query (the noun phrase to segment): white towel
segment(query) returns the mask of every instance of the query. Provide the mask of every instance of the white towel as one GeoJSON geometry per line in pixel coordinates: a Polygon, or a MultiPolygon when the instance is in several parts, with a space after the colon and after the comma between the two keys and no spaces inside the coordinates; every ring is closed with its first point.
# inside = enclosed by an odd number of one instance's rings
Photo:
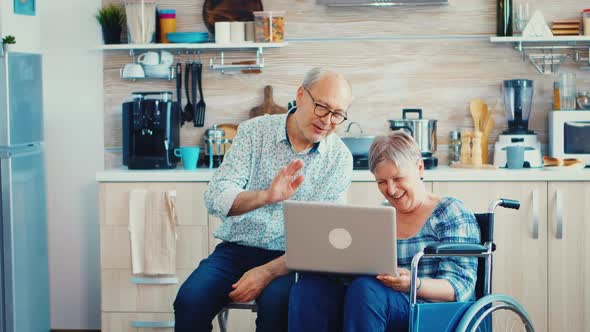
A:
{"type": "Polygon", "coordinates": [[[176,230],[177,216],[175,208],[175,192],[138,190],[131,190],[129,198],[129,227],[131,243],[133,274],[156,275],[168,275],[175,274],[176,270],[175,264],[176,260],[176,230]]]}

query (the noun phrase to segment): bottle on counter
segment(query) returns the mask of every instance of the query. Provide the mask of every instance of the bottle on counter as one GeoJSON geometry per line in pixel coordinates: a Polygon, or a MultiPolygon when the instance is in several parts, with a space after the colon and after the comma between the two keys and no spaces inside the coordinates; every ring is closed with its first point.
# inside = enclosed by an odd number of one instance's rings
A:
{"type": "Polygon", "coordinates": [[[449,165],[460,162],[461,158],[461,149],[460,132],[458,131],[450,131],[449,136],[448,157],[448,161],[449,165]]]}
{"type": "Polygon", "coordinates": [[[472,132],[464,130],[462,130],[460,135],[461,139],[461,148],[460,161],[461,163],[466,165],[471,164],[471,140],[472,132]]]}
{"type": "Polygon", "coordinates": [[[512,0],[497,0],[497,36],[513,36],[513,4],[512,0]]]}
{"type": "Polygon", "coordinates": [[[481,131],[477,131],[473,132],[472,140],[471,159],[471,163],[475,166],[481,166],[482,164],[482,149],[481,145],[482,133],[481,131]]]}
{"type": "Polygon", "coordinates": [[[559,81],[555,81],[553,84],[553,110],[560,110],[560,83],[559,81]]]}

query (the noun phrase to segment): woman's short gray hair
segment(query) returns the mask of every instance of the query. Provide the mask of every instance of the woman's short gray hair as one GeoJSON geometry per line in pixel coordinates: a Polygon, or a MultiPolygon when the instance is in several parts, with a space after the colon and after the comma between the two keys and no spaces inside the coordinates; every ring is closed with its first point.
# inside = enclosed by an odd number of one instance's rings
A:
{"type": "Polygon", "coordinates": [[[372,144],[369,153],[369,169],[373,174],[378,164],[384,161],[391,161],[399,168],[418,162],[422,157],[419,147],[412,136],[400,130],[397,130],[386,136],[380,136],[375,139],[372,144]]]}

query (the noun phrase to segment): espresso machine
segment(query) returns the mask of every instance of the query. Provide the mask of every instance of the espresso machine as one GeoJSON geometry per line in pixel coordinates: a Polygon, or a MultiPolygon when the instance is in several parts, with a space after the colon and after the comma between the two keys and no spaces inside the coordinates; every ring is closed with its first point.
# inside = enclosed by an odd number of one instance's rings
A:
{"type": "Polygon", "coordinates": [[[123,164],[130,169],[168,169],[175,168],[179,158],[174,155],[174,149],[179,147],[180,117],[179,108],[172,100],[172,92],[166,91],[162,92],[132,92],[133,100],[123,103],[122,110],[122,116],[123,164]]]}
{"type": "Polygon", "coordinates": [[[524,162],[523,167],[528,168],[543,167],[540,143],[537,136],[533,131],[528,129],[530,115],[532,111],[532,103],[534,91],[533,81],[525,79],[504,80],[502,89],[504,100],[505,112],[508,123],[508,129],[500,134],[494,148],[494,165],[498,167],[507,167],[507,146],[524,146],[524,162]]]}

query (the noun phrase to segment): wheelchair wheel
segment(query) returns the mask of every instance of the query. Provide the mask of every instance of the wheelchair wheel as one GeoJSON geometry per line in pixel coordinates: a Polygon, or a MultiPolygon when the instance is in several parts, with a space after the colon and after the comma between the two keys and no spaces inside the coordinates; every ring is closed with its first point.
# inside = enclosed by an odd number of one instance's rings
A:
{"type": "Polygon", "coordinates": [[[511,297],[504,295],[495,294],[486,296],[474,303],[464,314],[456,330],[458,332],[481,332],[504,331],[521,331],[534,332],[534,328],[530,319],[525,309],[515,300],[511,297]]]}

